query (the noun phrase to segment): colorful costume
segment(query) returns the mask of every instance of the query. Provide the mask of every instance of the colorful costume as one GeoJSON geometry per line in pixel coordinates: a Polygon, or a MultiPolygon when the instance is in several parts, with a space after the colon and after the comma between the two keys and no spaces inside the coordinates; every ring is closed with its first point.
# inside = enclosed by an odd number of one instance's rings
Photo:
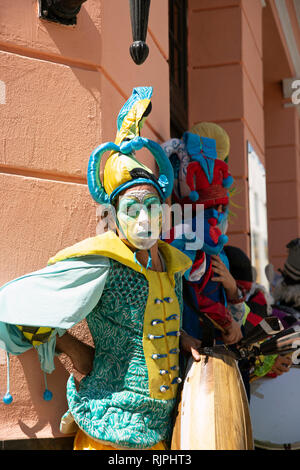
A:
{"type": "MultiPolygon", "coordinates": [[[[5,348],[9,353],[18,354],[32,347],[28,335],[31,328],[35,326],[46,327],[51,332],[47,342],[36,345],[43,370],[50,373],[54,367],[53,362],[56,334],[61,335],[68,329],[86,317],[95,345],[95,357],[92,372],[82,380],[78,392],[73,377],[69,378],[67,386],[68,411],[62,420],[62,429],[72,430],[72,421],[89,437],[101,444],[119,448],[131,448],[138,449],[151,448],[170,436],[171,417],[180,380],[178,367],[179,339],[182,305],[181,277],[191,263],[186,256],[163,241],[158,241],[158,249],[165,266],[164,272],[151,271],[138,263],[134,252],[113,232],[109,231],[103,234],[83,241],[61,251],[50,260],[46,268],[19,278],[2,287],[0,293],[0,346],[5,348]],[[18,301],[22,291],[22,303],[18,301]]],[[[162,200],[169,196],[173,185],[172,168],[159,145],[139,136],[141,122],[150,104],[152,89],[139,87],[121,110],[118,121],[118,131],[116,143],[103,144],[92,153],[89,165],[88,182],[90,191],[95,201],[108,205],[113,204],[118,194],[126,188],[144,183],[154,186],[162,200]],[[135,159],[134,152],[144,146],[149,149],[158,163],[160,174],[158,180],[150,170],[135,159]],[[104,184],[100,181],[99,172],[101,156],[107,151],[113,152],[105,165],[104,184]]],[[[83,443],[83,448],[90,446],[83,443]]]]}
{"type": "MultiPolygon", "coordinates": [[[[173,196],[174,202],[178,203],[183,207],[187,205],[192,206],[192,216],[187,226],[181,239],[176,237],[176,227],[172,230],[168,241],[189,256],[193,263],[191,269],[185,274],[186,298],[184,316],[184,330],[192,336],[201,337],[201,327],[196,310],[203,312],[216,324],[219,329],[226,329],[232,320],[227,304],[226,294],[222,284],[211,280],[213,275],[211,255],[219,255],[222,261],[228,266],[228,262],[222,246],[228,241],[224,228],[228,219],[229,189],[233,183],[233,179],[229,172],[227,163],[218,157],[216,138],[221,135],[224,141],[226,134],[220,127],[211,123],[202,123],[194,128],[193,132],[185,132],[182,139],[172,139],[164,144],[163,147],[173,166],[175,178],[173,196]],[[191,234],[201,242],[200,249],[186,248],[191,234]],[[201,224],[198,223],[202,216],[204,221],[201,232],[201,224]],[[222,205],[222,212],[217,210],[218,205],[222,205]]],[[[228,142],[225,138],[224,151],[229,152],[228,142]]],[[[222,147],[218,141],[218,148],[222,147]]]]}

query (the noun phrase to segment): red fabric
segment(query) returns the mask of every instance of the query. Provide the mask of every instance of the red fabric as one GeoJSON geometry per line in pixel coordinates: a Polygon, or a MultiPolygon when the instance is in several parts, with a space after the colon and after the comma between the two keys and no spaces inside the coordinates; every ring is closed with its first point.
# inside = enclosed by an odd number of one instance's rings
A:
{"type": "Polygon", "coordinates": [[[246,293],[250,292],[252,286],[252,282],[251,281],[247,281],[237,280],[236,281],[238,288],[244,292],[242,293],[246,293]]]}
{"type": "MultiPolygon", "coordinates": [[[[210,261],[210,263],[207,267],[206,265],[206,270],[203,276],[200,280],[201,281],[194,286],[194,287],[197,292],[201,292],[201,290],[203,290],[209,280],[210,280],[212,272],[212,265],[210,261]]],[[[198,255],[198,253],[203,253],[203,257],[206,254],[202,251],[198,251],[196,259],[197,259],[198,255]]]]}
{"type": "Polygon", "coordinates": [[[217,225],[217,219],[213,217],[209,219],[208,220],[208,224],[214,227],[215,226],[217,225]]]}
{"type": "Polygon", "coordinates": [[[228,299],[228,301],[232,304],[236,304],[244,302],[247,296],[250,291],[252,286],[252,282],[236,280],[236,283],[239,290],[241,291],[242,295],[240,298],[234,299],[228,299]]]}
{"type": "Polygon", "coordinates": [[[170,230],[169,238],[163,240],[167,243],[171,244],[174,240],[175,229],[173,226],[170,230]]]}
{"type": "Polygon", "coordinates": [[[199,250],[198,250],[195,261],[194,262],[191,271],[192,274],[195,271],[199,270],[205,259],[205,253],[203,251],[199,250]]]}
{"type": "Polygon", "coordinates": [[[263,292],[259,291],[251,298],[251,301],[263,306],[268,304],[267,303],[264,295],[263,292]]]}
{"type": "Polygon", "coordinates": [[[223,204],[223,202],[219,202],[220,201],[227,200],[227,204],[228,202],[227,189],[221,186],[213,185],[213,184],[209,186],[210,187],[197,189],[197,194],[198,192],[199,196],[198,202],[205,204],[209,203],[209,201],[218,201],[218,205],[219,204],[223,204]]]}
{"type": "Polygon", "coordinates": [[[222,234],[222,233],[219,228],[214,226],[210,226],[209,230],[209,234],[212,241],[216,244],[218,243],[219,238],[222,234]]]}
{"type": "Polygon", "coordinates": [[[229,201],[227,194],[227,190],[223,185],[223,180],[227,178],[230,174],[228,170],[228,166],[224,161],[216,159],[214,165],[214,169],[212,182],[210,184],[199,162],[194,161],[189,164],[187,168],[186,181],[191,190],[197,192],[199,196],[197,203],[206,205],[204,207],[209,207],[220,204],[227,205],[229,201]]]}

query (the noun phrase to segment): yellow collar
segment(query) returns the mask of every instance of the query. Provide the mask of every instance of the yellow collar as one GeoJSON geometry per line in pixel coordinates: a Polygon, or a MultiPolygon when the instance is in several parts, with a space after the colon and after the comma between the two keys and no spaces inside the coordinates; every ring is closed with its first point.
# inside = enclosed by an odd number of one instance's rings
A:
{"type": "MultiPolygon", "coordinates": [[[[137,264],[134,258],[134,254],[113,231],[109,231],[100,235],[86,239],[70,247],[64,249],[60,251],[48,261],[48,264],[52,264],[66,259],[91,255],[98,255],[107,257],[115,260],[145,275],[149,270],[137,264]]],[[[172,283],[174,283],[174,274],[180,272],[183,274],[192,264],[191,260],[184,254],[167,243],[160,240],[158,240],[159,248],[165,260],[167,272],[172,283]]]]}

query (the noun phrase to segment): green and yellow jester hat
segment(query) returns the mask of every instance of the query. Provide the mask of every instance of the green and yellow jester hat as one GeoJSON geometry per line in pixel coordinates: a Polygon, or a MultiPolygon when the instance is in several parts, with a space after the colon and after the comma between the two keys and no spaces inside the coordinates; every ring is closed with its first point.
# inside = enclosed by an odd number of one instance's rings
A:
{"type": "Polygon", "coordinates": [[[151,112],[151,105],[152,87],[138,87],[133,89],[132,94],[122,108],[118,116],[117,123],[117,135],[114,143],[110,142],[102,144],[93,151],[89,161],[87,178],[89,190],[94,200],[98,203],[104,205],[111,205],[116,197],[122,191],[137,184],[150,184],[155,187],[163,201],[171,195],[174,181],[173,169],[161,146],[157,143],[149,139],[140,136],[140,131],[146,117],[151,112]],[[153,156],[158,166],[159,172],[158,179],[148,167],[139,162],[136,156],[136,152],[143,148],[147,148],[153,156]],[[104,169],[103,184],[100,179],[100,169],[101,159],[105,152],[111,152],[107,160],[104,169]]]}

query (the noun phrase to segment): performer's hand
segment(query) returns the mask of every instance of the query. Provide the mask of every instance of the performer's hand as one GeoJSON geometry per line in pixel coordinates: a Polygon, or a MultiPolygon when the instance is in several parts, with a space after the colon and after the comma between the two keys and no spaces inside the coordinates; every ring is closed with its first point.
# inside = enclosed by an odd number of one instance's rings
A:
{"type": "Polygon", "coordinates": [[[222,337],[225,344],[234,344],[239,342],[242,338],[243,337],[241,329],[238,323],[233,319],[232,320],[232,321],[228,327],[226,328],[224,333],[222,333],[222,337]]]}
{"type": "Polygon", "coordinates": [[[274,364],[271,370],[270,369],[270,373],[275,373],[275,374],[280,376],[281,375],[284,373],[289,371],[292,364],[292,361],[290,357],[288,356],[278,356],[276,359],[274,364]]]}
{"type": "Polygon", "coordinates": [[[238,295],[238,290],[237,285],[235,280],[225,265],[221,260],[219,256],[213,255],[211,256],[212,262],[212,266],[213,272],[218,275],[213,277],[210,280],[222,283],[228,297],[228,299],[236,299],[238,295]]]}
{"type": "Polygon", "coordinates": [[[185,331],[181,330],[180,340],[182,349],[186,352],[191,354],[195,361],[199,361],[201,357],[197,349],[201,347],[201,341],[187,334],[185,331]]]}
{"type": "Polygon", "coordinates": [[[70,358],[72,362],[75,369],[83,375],[87,375],[92,371],[93,365],[94,355],[95,351],[93,347],[86,344],[71,335],[67,332],[61,337],[57,337],[56,344],[56,351],[67,354],[70,358]]]}

